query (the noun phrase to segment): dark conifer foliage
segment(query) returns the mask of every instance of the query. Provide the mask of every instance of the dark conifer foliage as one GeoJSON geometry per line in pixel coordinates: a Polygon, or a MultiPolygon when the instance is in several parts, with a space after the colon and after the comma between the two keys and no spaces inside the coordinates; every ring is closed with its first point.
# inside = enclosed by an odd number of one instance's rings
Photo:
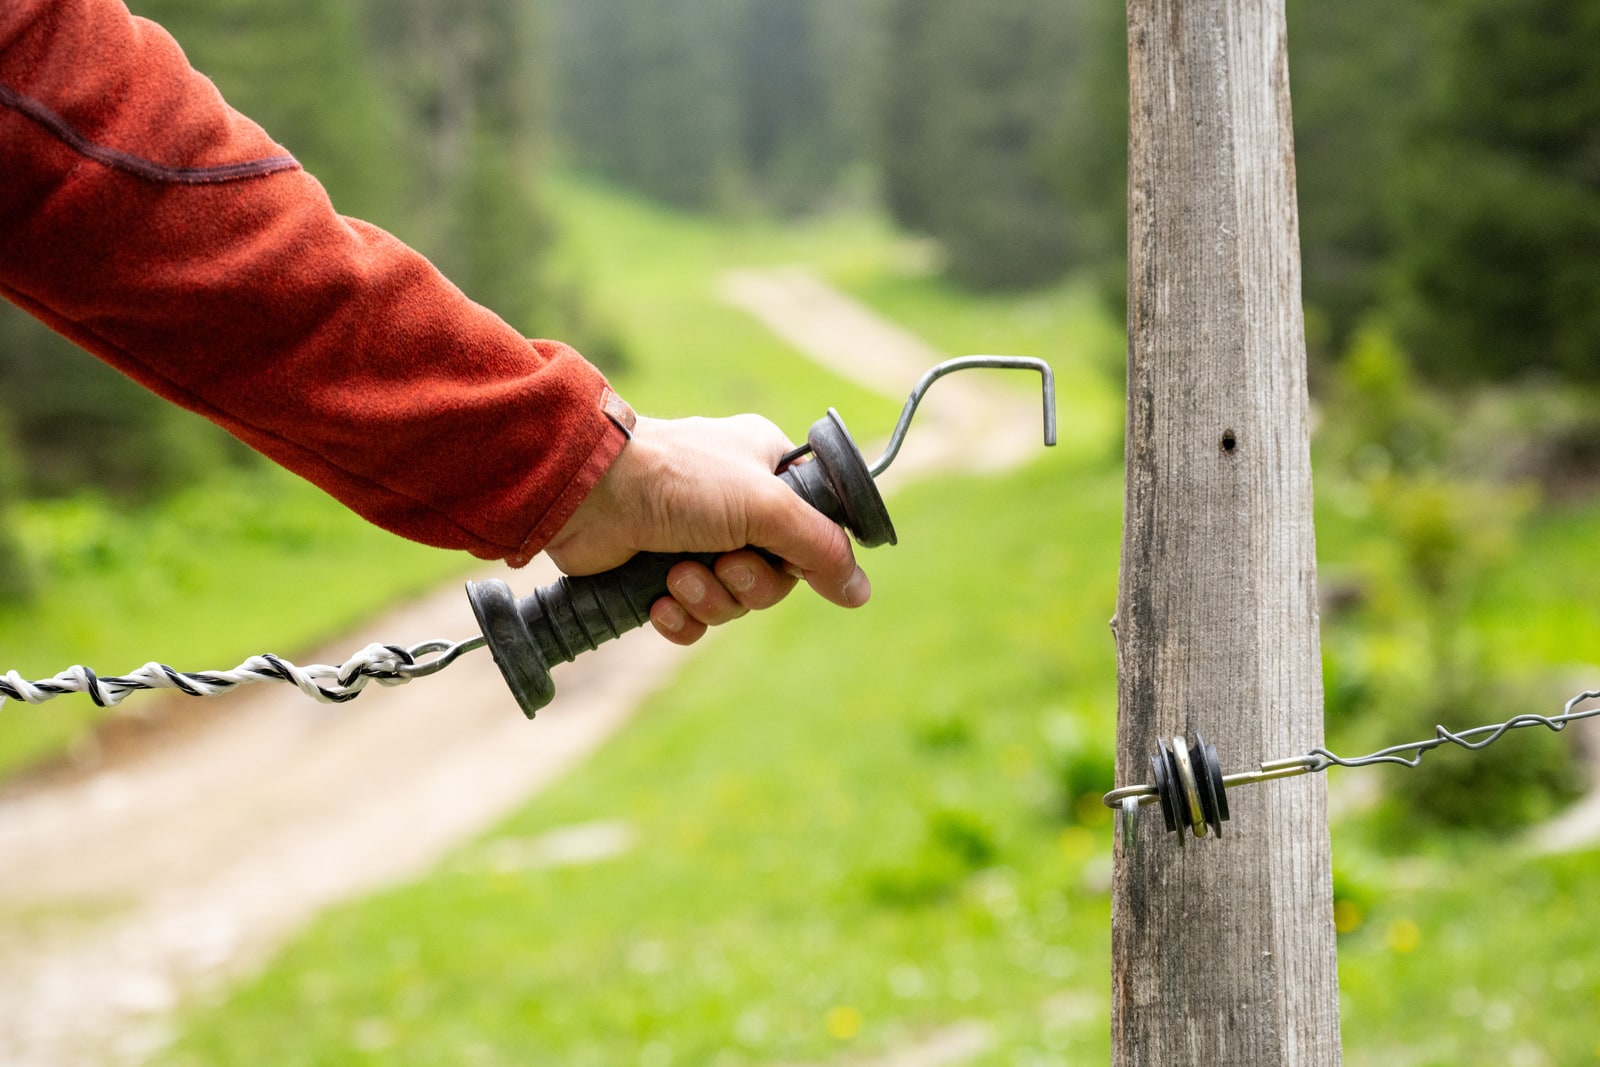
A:
{"type": "Polygon", "coordinates": [[[1445,381],[1516,378],[1533,373],[1600,382],[1600,5],[1557,0],[1453,0],[1434,11],[1427,40],[1432,69],[1414,138],[1394,184],[1396,306],[1403,340],[1430,377],[1445,381]]]}

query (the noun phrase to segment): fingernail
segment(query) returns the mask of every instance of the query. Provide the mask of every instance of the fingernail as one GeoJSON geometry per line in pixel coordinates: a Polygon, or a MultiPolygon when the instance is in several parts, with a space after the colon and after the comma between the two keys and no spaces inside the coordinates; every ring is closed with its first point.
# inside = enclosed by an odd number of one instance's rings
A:
{"type": "Polygon", "coordinates": [[[725,568],[722,574],[723,581],[732,589],[739,592],[748,591],[755,583],[755,576],[752,570],[748,567],[740,565],[732,565],[725,568]]]}
{"type": "Polygon", "coordinates": [[[852,607],[858,607],[867,602],[870,596],[871,588],[869,579],[863,570],[858,568],[847,582],[843,591],[846,602],[852,607]]]}
{"type": "Polygon", "coordinates": [[[689,573],[675,580],[673,584],[673,590],[681,599],[696,604],[704,598],[706,591],[705,583],[695,573],[689,573]]]}
{"type": "Polygon", "coordinates": [[[657,608],[655,615],[655,620],[660,626],[673,633],[681,632],[688,618],[683,611],[675,604],[668,604],[657,608]]]}

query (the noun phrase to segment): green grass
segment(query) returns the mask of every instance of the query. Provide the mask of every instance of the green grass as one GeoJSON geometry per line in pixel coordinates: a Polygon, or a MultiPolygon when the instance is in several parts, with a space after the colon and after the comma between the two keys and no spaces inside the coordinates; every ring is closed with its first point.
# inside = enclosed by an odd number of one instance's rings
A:
{"type": "Polygon", "coordinates": [[[826,1061],[842,1052],[887,1048],[950,1022],[978,1017],[993,1026],[1004,1050],[981,1062],[1010,1063],[1023,1049],[1074,1063],[1105,1059],[1107,824],[1097,810],[1089,827],[1069,823],[1060,768],[1089,749],[1106,749],[1115,689],[1108,619],[1114,599],[1121,481],[1114,469],[1047,458],[1012,478],[924,487],[895,498],[903,543],[872,558],[878,598],[850,616],[803,596],[719,638],[629,732],[577,774],[420,883],[329,914],[222,1009],[193,1019],[174,1061],[184,1063],[618,1063],[745,1064],[826,1061]],[[625,819],[641,843],[630,853],[599,865],[539,871],[496,870],[496,844],[599,819],[625,819]]]}
{"type": "Polygon", "coordinates": [[[1539,515],[1522,534],[1511,562],[1490,576],[1481,589],[1476,620],[1487,643],[1512,663],[1571,666],[1571,676],[1591,678],[1590,685],[1600,685],[1600,615],[1593,607],[1600,602],[1600,566],[1595,565],[1596,532],[1600,529],[1600,508],[1591,502],[1557,507],[1539,515]]]}
{"type": "MultiPolygon", "coordinates": [[[[159,507],[130,510],[90,497],[22,505],[17,516],[19,536],[46,578],[35,601],[0,609],[0,667],[36,681],[78,663],[109,676],[158,660],[182,669],[226,669],[255,654],[270,651],[294,658],[304,650],[341,633],[390,604],[470,569],[473,560],[399,539],[357,517],[317,489],[277,468],[264,466],[230,471],[185,491],[159,507]]],[[[11,700],[0,708],[0,776],[68,749],[107,714],[83,695],[66,695],[35,707],[11,700]]],[[[134,713],[161,696],[135,693],[120,708],[134,713]]]]}
{"type": "MultiPolygon", "coordinates": [[[[827,1063],[895,1046],[957,1019],[985,1019],[999,1040],[976,1064],[1106,1062],[1109,971],[1106,894],[1109,830],[1093,803],[1101,781],[1067,782],[1065,772],[1110,749],[1115,657],[1105,625],[1114,597],[1121,482],[1114,468],[1046,458],[1009,479],[913,490],[894,500],[904,543],[872,557],[879,597],[852,616],[802,598],[727,633],[628,733],[572,778],[417,884],[330,914],[224,1006],[192,1020],[173,1063],[422,1063],[711,1064],[827,1063]],[[626,820],[641,842],[631,853],[591,867],[506,871],[496,862],[497,844],[601,819],[626,820]]],[[[1600,854],[1534,860],[1504,845],[1467,838],[1372,849],[1360,824],[1343,823],[1333,832],[1345,935],[1340,939],[1345,1045],[1350,1064],[1589,1063],[1598,1053],[1590,1019],[1600,988],[1586,889],[1600,877],[1600,854]]]]}
{"type": "MultiPolygon", "coordinates": [[[[1455,1067],[1459,1065],[1568,1065],[1600,1062],[1600,1035],[1592,1024],[1600,996],[1600,958],[1594,935],[1593,888],[1600,877],[1600,855],[1592,852],[1535,859],[1516,850],[1478,845],[1445,849],[1375,867],[1344,920],[1355,928],[1339,939],[1346,1063],[1354,1067],[1455,1067]]],[[[1336,867],[1352,851],[1335,831],[1336,867]]]]}

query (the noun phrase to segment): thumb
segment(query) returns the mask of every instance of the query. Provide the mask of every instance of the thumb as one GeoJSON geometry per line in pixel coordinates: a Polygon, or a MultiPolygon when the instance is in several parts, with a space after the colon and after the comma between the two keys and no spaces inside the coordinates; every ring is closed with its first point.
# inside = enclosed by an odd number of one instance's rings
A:
{"type": "Polygon", "coordinates": [[[781,483],[775,482],[770,492],[765,493],[751,517],[749,532],[751,543],[778,555],[821,596],[833,603],[846,607],[859,607],[867,602],[871,594],[870,579],[856,563],[850,541],[843,529],[807,504],[781,483]]]}

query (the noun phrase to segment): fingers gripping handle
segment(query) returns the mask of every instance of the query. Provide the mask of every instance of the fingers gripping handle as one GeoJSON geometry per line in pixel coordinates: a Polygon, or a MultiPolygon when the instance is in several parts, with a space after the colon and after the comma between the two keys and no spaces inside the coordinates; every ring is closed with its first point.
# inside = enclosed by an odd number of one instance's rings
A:
{"type": "MultiPolygon", "coordinates": [[[[652,603],[667,593],[667,574],[676,563],[690,559],[711,566],[721,553],[675,554],[641,553],[615,569],[594,575],[562,578],[518,600],[504,581],[468,582],[467,595],[492,655],[523,712],[531,718],[555,696],[550,669],[646,623],[652,603]]],[[[811,428],[806,445],[813,459],[784,468],[776,474],[808,504],[850,531],[865,548],[896,541],[895,531],[867,464],[836,412],[831,410],[811,428]]]]}

